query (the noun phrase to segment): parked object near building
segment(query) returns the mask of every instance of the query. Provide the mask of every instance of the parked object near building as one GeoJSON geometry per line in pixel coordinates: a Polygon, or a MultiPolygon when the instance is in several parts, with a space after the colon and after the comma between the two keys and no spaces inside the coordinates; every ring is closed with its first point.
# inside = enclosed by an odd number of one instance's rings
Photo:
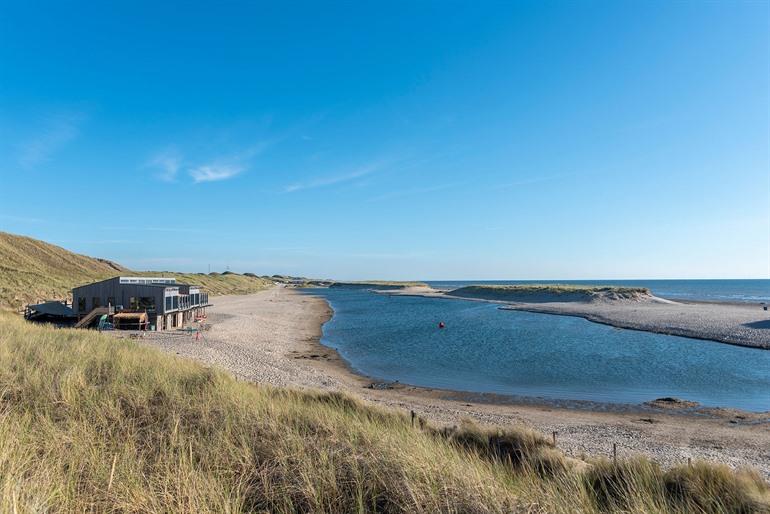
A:
{"type": "Polygon", "coordinates": [[[115,329],[121,330],[125,329],[132,330],[146,330],[148,326],[148,315],[143,312],[121,312],[113,316],[113,324],[115,329]]]}
{"type": "Polygon", "coordinates": [[[199,286],[179,283],[173,278],[145,277],[115,277],[106,280],[77,287],[72,290],[73,298],[73,310],[79,321],[78,326],[92,314],[104,314],[99,311],[106,308],[113,317],[114,328],[133,328],[146,329],[152,325],[157,330],[164,330],[181,327],[199,317],[204,316],[206,307],[210,306],[207,293],[203,292],[199,286]],[[123,314],[144,314],[144,317],[138,316],[119,316],[123,314]]]}
{"type": "Polygon", "coordinates": [[[77,317],[73,309],[66,305],[66,303],[59,301],[48,301],[40,304],[30,305],[25,306],[24,315],[25,319],[31,321],[49,323],[61,326],[71,326],[77,321],[77,317]]]}

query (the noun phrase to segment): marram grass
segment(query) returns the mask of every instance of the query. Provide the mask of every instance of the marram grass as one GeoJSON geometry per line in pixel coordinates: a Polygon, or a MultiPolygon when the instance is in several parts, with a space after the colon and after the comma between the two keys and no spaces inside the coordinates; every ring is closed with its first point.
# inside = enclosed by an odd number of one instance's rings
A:
{"type": "Polygon", "coordinates": [[[132,343],[82,331],[58,330],[29,325],[15,316],[1,314],[0,319],[0,512],[471,512],[761,512],[768,507],[768,486],[756,475],[701,463],[664,472],[649,460],[583,463],[566,458],[541,435],[522,429],[484,429],[468,424],[448,430],[421,423],[414,427],[405,415],[370,407],[346,395],[293,391],[237,382],[227,374],[132,343]]]}

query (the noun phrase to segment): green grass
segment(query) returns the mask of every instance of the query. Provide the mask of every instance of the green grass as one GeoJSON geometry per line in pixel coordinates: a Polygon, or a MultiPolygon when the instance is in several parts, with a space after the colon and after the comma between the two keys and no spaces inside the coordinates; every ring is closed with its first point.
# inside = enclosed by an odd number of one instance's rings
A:
{"type": "Polygon", "coordinates": [[[598,286],[558,284],[528,284],[526,285],[479,285],[462,287],[449,292],[449,295],[500,300],[523,301],[539,298],[553,301],[568,300],[589,300],[599,297],[618,299],[652,295],[648,288],[605,286],[598,286]]]}
{"type": "Polygon", "coordinates": [[[514,427],[503,429],[481,428],[468,423],[446,430],[420,421],[414,428],[406,415],[367,406],[349,396],[278,389],[235,381],[230,375],[135,344],[90,332],[31,326],[16,316],[0,314],[0,512],[417,512],[761,512],[768,507],[768,486],[754,474],[701,463],[665,472],[648,460],[585,463],[566,458],[538,433],[514,427]]]}
{"type": "Polygon", "coordinates": [[[418,287],[428,287],[428,285],[422,282],[410,281],[387,281],[373,280],[371,281],[358,281],[344,282],[336,281],[331,284],[330,287],[361,287],[374,288],[378,287],[383,288],[395,288],[418,287]]]}

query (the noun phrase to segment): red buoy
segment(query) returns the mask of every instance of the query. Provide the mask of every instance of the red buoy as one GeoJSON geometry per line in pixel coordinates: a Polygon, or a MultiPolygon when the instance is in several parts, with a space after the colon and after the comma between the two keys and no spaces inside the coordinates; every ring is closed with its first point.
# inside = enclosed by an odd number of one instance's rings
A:
{"type": "Polygon", "coordinates": [[[439,321],[438,327],[441,329],[445,328],[445,324],[442,320],[440,323],[439,321]]]}

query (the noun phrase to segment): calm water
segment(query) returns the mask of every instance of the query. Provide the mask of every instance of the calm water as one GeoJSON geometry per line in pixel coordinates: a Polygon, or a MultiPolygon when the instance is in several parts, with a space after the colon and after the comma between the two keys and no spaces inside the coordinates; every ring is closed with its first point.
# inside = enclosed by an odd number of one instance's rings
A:
{"type": "Polygon", "coordinates": [[[723,302],[770,302],[770,279],[753,279],[749,280],[604,280],[596,281],[581,280],[575,281],[566,280],[550,281],[546,280],[534,281],[432,281],[427,283],[437,288],[455,288],[467,285],[486,284],[545,284],[549,283],[587,285],[611,285],[649,288],[656,296],[676,300],[710,301],[723,302]]]}
{"type": "Polygon", "coordinates": [[[578,318],[499,310],[496,305],[470,301],[386,296],[355,289],[317,289],[309,292],[325,297],[336,313],[324,327],[323,343],[338,350],[354,369],[376,379],[455,390],[571,400],[585,400],[615,403],[638,403],[664,396],[672,396],[697,401],[705,405],[733,407],[756,411],[770,410],[770,352],[672,336],[617,329],[578,318]],[[439,321],[447,323],[444,330],[436,328],[439,321]]]}

